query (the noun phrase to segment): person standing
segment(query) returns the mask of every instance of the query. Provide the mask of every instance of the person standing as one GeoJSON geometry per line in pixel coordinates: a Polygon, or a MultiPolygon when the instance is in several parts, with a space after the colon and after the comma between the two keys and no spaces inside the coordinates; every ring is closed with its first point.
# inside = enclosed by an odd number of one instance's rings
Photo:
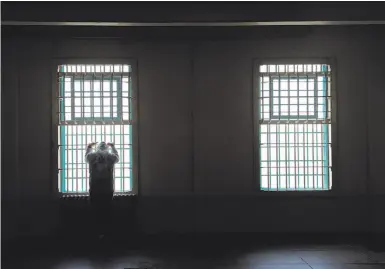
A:
{"type": "Polygon", "coordinates": [[[104,237],[108,233],[110,221],[112,217],[112,200],[114,193],[114,165],[119,162],[119,155],[113,143],[107,143],[103,142],[97,143],[93,142],[88,145],[86,150],[85,159],[89,166],[89,194],[90,202],[95,219],[94,219],[100,238],[104,237]],[[97,145],[95,150],[93,147],[97,145]]]}

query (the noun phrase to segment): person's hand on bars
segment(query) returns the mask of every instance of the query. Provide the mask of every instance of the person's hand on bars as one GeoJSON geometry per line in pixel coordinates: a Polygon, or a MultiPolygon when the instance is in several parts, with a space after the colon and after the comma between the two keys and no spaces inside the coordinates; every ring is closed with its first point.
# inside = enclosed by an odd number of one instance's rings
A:
{"type": "Polygon", "coordinates": [[[93,142],[88,144],[88,148],[90,148],[94,147],[97,143],[98,142],[93,142]]]}

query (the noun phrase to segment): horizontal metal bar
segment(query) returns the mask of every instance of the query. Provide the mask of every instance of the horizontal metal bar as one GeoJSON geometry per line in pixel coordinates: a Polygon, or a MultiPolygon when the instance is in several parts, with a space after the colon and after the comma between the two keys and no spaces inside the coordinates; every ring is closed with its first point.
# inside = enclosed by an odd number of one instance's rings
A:
{"type": "MultiPolygon", "coordinates": [[[[80,177],[67,177],[67,181],[68,179],[75,180],[87,180],[88,178],[87,176],[83,177],[79,176],[80,177]]],[[[82,165],[82,163],[67,163],[67,165],[77,166],[78,165],[82,165]]],[[[132,169],[132,167],[130,166],[121,166],[118,168],[125,169],[132,169]]],[[[88,168],[71,168],[74,170],[83,170],[87,169],[88,171],[88,168]]],[[[65,168],[59,168],[56,170],[61,171],[65,170],[65,168]]],[[[125,178],[123,177],[114,177],[117,178],[125,178]]],[[[126,178],[128,178],[127,176],[126,178]]]]}
{"type": "MultiPolygon", "coordinates": [[[[89,192],[87,191],[83,192],[63,192],[61,193],[61,197],[65,199],[65,198],[78,197],[87,197],[89,196],[89,192]]],[[[131,189],[130,191],[122,192],[114,192],[113,196],[115,197],[120,196],[135,196],[137,195],[133,193],[131,189]]]]}
{"type": "Polygon", "coordinates": [[[298,119],[300,120],[294,119],[282,119],[278,120],[274,119],[275,120],[259,120],[259,124],[331,124],[331,120],[329,119],[322,120],[308,119],[309,120],[303,119],[298,119]]]}
{"type": "MultiPolygon", "coordinates": [[[[279,145],[283,147],[285,146],[294,145],[303,145],[304,143],[302,142],[285,142],[287,143],[279,142],[272,142],[268,143],[260,143],[261,146],[266,145],[279,145]]],[[[306,146],[320,146],[331,145],[331,142],[325,143],[320,142],[318,143],[306,143],[305,142],[306,146]]],[[[305,135],[320,134],[323,132],[305,132],[305,135]]],[[[293,134],[303,134],[303,132],[293,132],[293,134]]],[[[286,132],[278,132],[278,134],[289,134],[286,132]]],[[[277,132],[270,132],[270,134],[277,134],[277,132]]],[[[264,134],[268,134],[266,133],[261,133],[264,134]]]]}
{"type": "MultiPolygon", "coordinates": [[[[115,147],[121,149],[131,149],[132,144],[128,143],[114,143],[115,147]],[[122,146],[122,145],[126,147],[124,147],[122,148],[117,146],[122,146]]],[[[82,146],[85,144],[71,144],[71,146],[68,146],[67,144],[67,149],[69,150],[74,149],[74,147],[78,146],[82,146]]],[[[66,136],[69,136],[67,137],[74,136],[82,136],[86,137],[86,135],[84,134],[71,134],[66,136]]],[[[60,147],[65,145],[66,144],[59,144],[56,146],[60,147]]],[[[119,136],[122,134],[114,134],[119,136]]]]}
{"type": "Polygon", "coordinates": [[[131,125],[133,124],[131,120],[103,120],[94,120],[90,119],[92,120],[88,120],[66,121],[61,121],[59,122],[59,126],[74,125],[91,125],[89,126],[96,125],[131,125]]]}
{"type": "Polygon", "coordinates": [[[330,26],[359,25],[385,25],[385,21],[284,21],[246,22],[47,22],[25,21],[2,21],[1,24],[7,26],[92,26],[115,27],[239,27],[262,26],[330,26]]]}
{"type": "Polygon", "coordinates": [[[95,72],[88,71],[86,72],[58,72],[57,74],[60,76],[76,76],[95,77],[109,77],[114,76],[119,77],[123,76],[124,77],[130,77],[132,73],[133,72],[112,72],[114,71],[108,72],[99,72],[95,71],[95,72]]]}
{"type": "MultiPolygon", "coordinates": [[[[279,77],[284,78],[288,76],[292,76],[297,78],[299,76],[303,76],[303,78],[298,78],[301,80],[307,79],[305,78],[308,77],[310,78],[308,79],[313,79],[316,77],[314,76],[319,76],[323,77],[326,76],[331,75],[331,71],[325,71],[313,72],[309,71],[293,72],[260,72],[259,70],[259,75],[265,77],[279,77]]],[[[331,81],[330,78],[329,81],[331,81]]],[[[279,78],[274,78],[277,79],[279,78]]]]}

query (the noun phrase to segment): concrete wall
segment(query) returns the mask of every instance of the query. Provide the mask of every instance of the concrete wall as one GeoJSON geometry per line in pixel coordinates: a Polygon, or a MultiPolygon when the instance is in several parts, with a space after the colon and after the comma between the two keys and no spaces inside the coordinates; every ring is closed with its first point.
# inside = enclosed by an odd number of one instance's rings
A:
{"type": "Polygon", "coordinates": [[[57,200],[52,194],[55,179],[49,166],[52,157],[51,142],[51,102],[53,58],[90,57],[96,58],[107,57],[135,58],[138,62],[139,100],[139,182],[140,194],[137,207],[137,220],[143,232],[339,232],[385,231],[385,183],[382,170],[385,163],[382,153],[385,149],[385,130],[382,123],[385,112],[385,81],[383,73],[385,67],[384,34],[377,35],[365,28],[317,28],[307,34],[296,37],[255,38],[248,40],[209,40],[135,42],[122,39],[61,39],[13,37],[2,39],[2,172],[2,229],[5,237],[55,234],[61,218],[57,200]],[[338,117],[337,121],[338,141],[333,150],[337,151],[337,159],[333,161],[334,170],[333,177],[336,193],[332,196],[305,196],[293,197],[285,195],[263,196],[256,195],[253,167],[252,70],[253,59],[259,57],[336,57],[337,63],[338,117]]]}

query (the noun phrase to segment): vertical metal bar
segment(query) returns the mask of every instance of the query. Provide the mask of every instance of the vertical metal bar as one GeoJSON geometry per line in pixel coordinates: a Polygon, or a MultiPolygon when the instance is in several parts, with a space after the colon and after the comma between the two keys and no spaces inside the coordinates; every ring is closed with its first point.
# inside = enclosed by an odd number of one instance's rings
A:
{"type": "Polygon", "coordinates": [[[280,179],[281,175],[280,173],[281,163],[279,147],[280,147],[279,134],[280,134],[279,129],[280,123],[276,124],[276,152],[277,174],[277,191],[281,189],[281,183],[280,179]]]}
{"type": "Polygon", "coordinates": [[[303,139],[302,142],[302,150],[303,158],[302,162],[303,166],[302,165],[303,173],[302,171],[303,185],[304,189],[308,188],[307,187],[308,179],[306,179],[307,164],[306,163],[306,135],[305,128],[307,131],[307,125],[305,122],[302,127],[302,135],[303,139]]]}
{"type": "Polygon", "coordinates": [[[129,96],[128,94],[129,100],[128,99],[129,109],[129,124],[128,128],[129,138],[129,147],[128,147],[130,159],[129,167],[130,175],[129,182],[130,180],[130,189],[132,189],[133,183],[133,132],[132,128],[133,120],[133,112],[132,108],[133,96],[133,92],[132,77],[131,68],[129,69],[130,71],[128,76],[129,86],[128,84],[129,96]]]}
{"type": "Polygon", "coordinates": [[[112,120],[114,118],[113,107],[114,102],[112,101],[114,101],[113,94],[113,80],[114,82],[113,78],[114,78],[113,74],[111,75],[110,86],[110,116],[112,120]]]}
{"type": "MultiPolygon", "coordinates": [[[[305,153],[305,147],[304,150],[304,162],[306,159],[306,164],[304,168],[304,173],[306,176],[307,188],[310,188],[309,177],[310,177],[309,152],[309,121],[308,123],[309,117],[309,105],[310,107],[309,100],[309,77],[307,73],[306,76],[306,120],[306,124],[304,124],[304,132],[305,134],[305,125],[306,127],[306,138],[304,134],[304,144],[306,139],[306,156],[305,153]]],[[[314,170],[313,172],[313,179],[314,177],[314,170]]]]}
{"type": "MultiPolygon", "coordinates": [[[[313,157],[313,167],[312,165],[313,173],[313,189],[318,189],[318,150],[318,122],[319,115],[318,114],[318,92],[316,91],[317,87],[316,84],[318,84],[317,79],[317,74],[314,79],[314,117],[317,122],[317,124],[313,122],[312,126],[313,130],[312,129],[313,135],[313,143],[315,143],[315,146],[313,146],[313,154],[312,159],[313,157]],[[314,177],[316,177],[317,179],[315,182],[314,177]],[[316,182],[317,182],[317,188],[315,184],[315,183],[316,182]],[[317,173],[315,173],[315,170],[317,170],[317,173]],[[315,153],[314,153],[316,150],[317,152],[315,153]]],[[[317,73],[318,72],[318,68],[316,68],[317,73]]]]}
{"type": "Polygon", "coordinates": [[[76,151],[76,186],[75,184],[76,188],[76,192],[80,191],[78,189],[78,182],[79,178],[78,176],[79,166],[78,149],[77,151],[78,145],[78,133],[79,125],[76,125],[76,146],[74,147],[76,151]]]}
{"type": "MultiPolygon", "coordinates": [[[[253,146],[253,184],[254,180],[258,180],[257,186],[259,191],[263,190],[262,180],[263,176],[262,169],[262,155],[261,157],[262,148],[261,143],[262,139],[262,129],[261,131],[262,122],[261,122],[263,110],[262,103],[263,98],[262,91],[262,65],[260,64],[254,63],[254,68],[257,70],[253,70],[252,108],[253,130],[254,131],[253,138],[254,143],[253,146]]],[[[192,123],[191,128],[193,149],[195,148],[194,127],[194,121],[195,111],[194,107],[195,103],[194,94],[194,90],[196,85],[194,83],[194,75],[192,75],[192,82],[191,93],[192,99],[191,106],[192,114],[191,112],[192,123]]],[[[194,48],[192,55],[190,59],[191,65],[192,74],[194,74],[194,48]]],[[[192,170],[194,170],[195,165],[194,162],[195,157],[193,151],[191,155],[192,165],[192,170]]],[[[192,183],[192,189],[194,192],[195,186],[194,179],[195,177],[193,171],[192,183]]]]}
{"type": "Polygon", "coordinates": [[[285,144],[284,142],[285,156],[285,166],[286,184],[286,190],[289,190],[290,188],[290,183],[288,169],[288,161],[289,157],[288,150],[290,146],[288,141],[289,137],[288,132],[288,124],[286,123],[285,122],[284,126],[285,144]]]}
{"type": "MultiPolygon", "coordinates": [[[[271,137],[270,126],[270,122],[268,122],[267,125],[267,143],[266,147],[267,157],[266,163],[268,167],[268,173],[267,177],[268,181],[268,191],[272,190],[271,189],[271,158],[270,154],[271,146],[271,137]]],[[[268,74],[269,80],[269,84],[271,88],[269,90],[270,93],[269,98],[270,103],[273,102],[274,94],[272,97],[273,89],[274,89],[270,74],[270,65],[268,65],[268,69],[269,75],[268,74]]],[[[275,111],[270,111],[270,108],[269,111],[269,118],[270,120],[270,115],[275,111]]]]}
{"type": "MultiPolygon", "coordinates": [[[[127,191],[126,188],[125,180],[121,172],[121,176],[119,177],[120,187],[120,191],[123,192],[127,191]]],[[[121,149],[123,150],[119,151],[123,153],[124,156],[125,150],[126,149],[121,149]]],[[[123,127],[124,129],[124,126],[123,127]]]]}
{"type": "MultiPolygon", "coordinates": [[[[288,88],[288,119],[286,124],[285,125],[285,137],[286,143],[285,147],[286,159],[286,184],[287,188],[292,185],[291,184],[290,179],[291,179],[291,175],[289,176],[288,170],[290,154],[290,124],[289,124],[291,117],[291,98],[289,90],[289,86],[288,88]]],[[[288,65],[285,65],[285,73],[287,74],[288,72],[288,65]]],[[[288,78],[288,85],[290,79],[289,75],[287,75],[288,78]]]]}
{"type": "MultiPolygon", "coordinates": [[[[76,122],[75,113],[75,108],[76,110],[75,103],[75,96],[76,98],[75,91],[75,75],[72,75],[71,78],[71,91],[72,95],[71,102],[71,121],[72,119],[75,123],[76,122]]],[[[71,178],[72,182],[71,183],[72,189],[71,189],[73,193],[74,187],[74,166],[75,168],[74,161],[74,154],[73,150],[74,146],[73,135],[74,129],[72,125],[71,126],[71,147],[69,147],[71,150],[72,161],[71,163],[72,168],[71,178]]],[[[74,72],[76,72],[76,66],[74,66],[74,72]]]]}
{"type": "Polygon", "coordinates": [[[129,140],[129,146],[128,151],[129,149],[130,162],[128,163],[130,171],[130,179],[129,177],[130,185],[130,189],[132,189],[133,183],[133,142],[132,144],[133,138],[132,140],[133,135],[132,128],[132,124],[128,125],[128,130],[130,139],[129,140]]]}
{"type": "MultiPolygon", "coordinates": [[[[90,83],[90,102],[91,110],[90,108],[91,116],[91,117],[94,122],[95,117],[94,106],[94,95],[95,89],[94,87],[95,73],[92,73],[90,83]]],[[[94,66],[94,70],[95,72],[95,68],[94,66]]]]}
{"type": "MultiPolygon", "coordinates": [[[[319,123],[315,124],[315,128],[314,132],[315,140],[313,137],[313,141],[315,141],[316,145],[315,149],[313,151],[313,158],[314,162],[317,167],[317,174],[316,172],[317,178],[317,190],[319,187],[319,167],[320,169],[318,162],[318,149],[320,145],[319,144],[318,137],[319,131],[318,133],[318,129],[319,123]],[[315,151],[317,152],[314,152],[315,151]]],[[[323,170],[323,167],[321,167],[322,169],[323,170]]],[[[321,165],[323,165],[322,163],[321,165]]],[[[321,172],[323,173],[323,171],[321,172]]],[[[313,125],[314,127],[314,124],[313,125]]],[[[323,175],[322,176],[323,178],[323,175]]]]}
{"type": "MultiPolygon", "coordinates": [[[[85,117],[85,78],[86,66],[84,66],[84,72],[82,72],[82,83],[80,84],[81,88],[81,96],[82,114],[83,124],[87,123],[86,122],[85,117]]],[[[80,172],[81,170],[80,177],[80,190],[77,191],[82,192],[83,192],[84,171],[84,161],[80,163],[80,172]]],[[[84,132],[83,131],[84,125],[82,125],[80,133],[77,135],[81,137],[79,144],[77,145],[78,151],[82,150],[83,148],[84,132]]],[[[81,161],[83,158],[81,155],[79,157],[81,161]]]]}
{"type": "MultiPolygon", "coordinates": [[[[315,169],[315,165],[317,164],[315,161],[314,155],[314,151],[315,151],[318,145],[316,143],[316,134],[317,130],[314,127],[314,121],[313,122],[311,125],[311,129],[312,147],[312,154],[311,158],[312,166],[311,164],[313,179],[313,190],[316,189],[315,177],[316,177],[315,169]]],[[[313,96],[314,102],[314,110],[315,120],[317,120],[317,115],[316,110],[317,112],[316,103],[317,95],[315,95],[313,96]]],[[[309,92],[309,81],[307,78],[307,89],[309,92]]],[[[307,102],[309,103],[309,98],[307,102]]],[[[310,159],[310,156],[307,157],[310,159]]],[[[310,171],[310,166],[309,169],[310,171]]],[[[317,177],[318,179],[318,174],[317,177]]]]}
{"type": "Polygon", "coordinates": [[[322,126],[323,130],[324,142],[323,140],[324,148],[323,146],[324,150],[323,152],[325,157],[323,158],[325,161],[324,167],[325,165],[324,172],[325,176],[323,176],[323,181],[325,181],[323,185],[323,189],[325,184],[327,190],[328,188],[329,190],[329,160],[328,162],[329,156],[329,133],[328,128],[330,128],[328,123],[325,121],[330,117],[328,111],[329,113],[328,104],[328,94],[327,92],[328,84],[329,75],[327,74],[326,65],[322,65],[322,71],[326,73],[324,74],[323,79],[323,85],[324,107],[324,118],[325,122],[322,126]]]}
{"type": "Polygon", "coordinates": [[[122,111],[121,106],[122,108],[122,102],[121,97],[123,89],[124,81],[123,82],[124,77],[123,74],[121,74],[119,80],[118,80],[116,96],[116,117],[118,122],[119,118],[122,124],[121,111],[122,111]]]}
{"type": "Polygon", "coordinates": [[[85,95],[84,92],[84,72],[81,76],[81,82],[79,86],[80,86],[80,90],[81,106],[81,117],[84,121],[85,114],[84,96],[85,95]]]}
{"type": "MultiPolygon", "coordinates": [[[[94,139],[94,129],[95,125],[93,122],[91,126],[90,125],[91,138],[91,142],[96,142],[96,139],[94,139]]],[[[89,177],[87,179],[87,183],[88,187],[89,187],[91,176],[90,169],[89,171],[89,177]]]]}
{"type": "Polygon", "coordinates": [[[121,132],[122,124],[117,125],[119,126],[115,126],[115,129],[119,128],[119,134],[116,134],[116,137],[119,137],[119,144],[116,144],[119,155],[119,162],[117,168],[118,170],[119,168],[119,179],[123,177],[122,170],[122,165],[123,167],[122,160],[123,149],[121,145],[123,143],[122,140],[122,136],[121,132]]]}
{"type": "Polygon", "coordinates": [[[103,129],[102,131],[103,127],[102,124],[98,124],[100,125],[96,126],[100,128],[96,128],[95,133],[96,133],[98,129],[99,131],[98,135],[100,138],[99,142],[105,142],[103,138],[103,129]]]}
{"type": "Polygon", "coordinates": [[[72,164],[72,177],[71,175],[72,183],[72,193],[74,189],[74,169],[75,165],[74,158],[74,134],[73,136],[74,131],[74,127],[75,126],[71,125],[71,148],[72,164]]]}
{"type": "MultiPolygon", "coordinates": [[[[315,110],[314,110],[316,122],[312,124],[313,132],[313,143],[315,143],[315,145],[313,148],[313,157],[312,155],[313,162],[313,179],[314,189],[319,189],[319,185],[318,182],[319,178],[318,151],[318,146],[319,148],[318,141],[318,121],[319,117],[318,112],[318,93],[314,93],[314,106],[315,110]],[[314,178],[315,176],[316,178],[315,180],[314,178]]],[[[317,83],[314,79],[314,84],[317,83]]]]}
{"type": "MultiPolygon", "coordinates": [[[[282,114],[281,107],[281,77],[279,73],[278,74],[278,106],[279,110],[278,115],[278,122],[276,125],[276,151],[277,175],[277,191],[282,188],[281,187],[280,176],[280,171],[281,163],[279,147],[280,147],[279,134],[278,128],[279,130],[281,115],[282,114]]],[[[276,70],[279,71],[278,68],[278,66],[276,66],[276,70]]]]}
{"type": "MultiPolygon", "coordinates": [[[[67,125],[66,128],[66,135],[65,133],[66,139],[66,145],[67,147],[66,152],[67,156],[66,160],[67,160],[66,170],[66,174],[69,175],[68,170],[69,172],[69,161],[68,163],[69,157],[69,147],[70,149],[69,142],[68,134],[69,132],[69,127],[71,126],[67,125]]],[[[68,192],[69,188],[69,181],[70,177],[68,176],[67,175],[66,184],[66,192],[68,192]]]]}
{"type": "MultiPolygon", "coordinates": [[[[320,129],[321,139],[320,144],[319,146],[322,153],[321,156],[321,160],[322,168],[321,166],[322,174],[322,189],[324,190],[326,186],[325,185],[325,170],[324,170],[327,165],[326,163],[326,159],[329,157],[326,155],[325,154],[325,147],[327,147],[327,145],[325,143],[325,131],[324,127],[326,122],[322,121],[326,119],[326,114],[321,117],[320,116],[321,124],[320,129]]],[[[324,95],[320,97],[324,99],[323,102],[327,102],[325,94],[322,94],[324,95]]],[[[322,107],[322,113],[325,113],[324,109],[326,105],[327,104],[323,104],[322,107]]],[[[317,79],[317,86],[318,84],[318,77],[317,79]]],[[[317,91],[317,98],[318,96],[318,89],[317,91]]],[[[318,148],[317,150],[317,157],[318,155],[318,148]]],[[[317,130],[318,132],[318,127],[317,130]]]]}
{"type": "MultiPolygon", "coordinates": [[[[115,124],[114,122],[111,126],[110,124],[110,132],[112,140],[111,142],[114,143],[114,144],[116,147],[117,149],[118,147],[119,146],[115,144],[115,140],[116,136],[115,128],[115,124]]],[[[115,174],[116,164],[114,167],[113,173],[114,183],[116,180],[115,181],[116,177],[115,176],[116,172],[115,174]]],[[[115,188],[115,183],[114,186],[115,188]]]]}
{"type": "MultiPolygon", "coordinates": [[[[86,184],[88,176],[89,178],[89,173],[88,168],[89,170],[88,164],[86,158],[84,161],[84,172],[85,174],[82,181],[83,187],[83,191],[86,192],[88,187],[86,184]]],[[[82,146],[82,148],[86,148],[89,142],[91,141],[88,141],[88,127],[87,122],[84,127],[85,127],[85,137],[84,142],[82,146]]],[[[90,89],[91,91],[91,88],[90,89]]]]}
{"type": "MultiPolygon", "coordinates": [[[[318,74],[315,78],[315,85],[314,87],[315,91],[314,95],[315,95],[316,104],[315,105],[317,109],[317,120],[321,120],[317,122],[317,130],[316,129],[317,134],[317,138],[316,139],[318,143],[318,134],[321,134],[321,137],[323,137],[323,131],[322,133],[323,125],[322,121],[325,118],[320,116],[318,113],[318,103],[319,93],[318,82],[319,84],[318,77],[319,77],[318,74]],[[318,126],[321,125],[321,131],[318,130],[319,129],[318,126]]],[[[322,144],[323,144],[320,140],[320,145],[317,145],[317,152],[316,157],[317,155],[317,171],[319,168],[318,159],[319,161],[318,154],[320,148],[322,150],[322,144]]],[[[323,160],[324,158],[323,153],[322,151],[321,157],[321,167],[323,171],[324,162],[323,160]]],[[[322,185],[322,191],[324,188],[323,183],[322,185]]],[[[322,182],[324,176],[322,174],[322,182]]],[[[317,173],[318,175],[318,170],[317,173]]]]}
{"type": "MultiPolygon", "coordinates": [[[[118,83],[117,92],[117,112],[117,116],[120,117],[121,121],[123,120],[122,109],[120,109],[118,108],[123,106],[122,105],[123,102],[121,97],[123,96],[122,91],[123,93],[123,83],[125,83],[123,79],[123,74],[121,74],[120,77],[120,86],[118,83]]],[[[124,192],[126,191],[125,180],[121,171],[119,180],[120,180],[121,183],[123,183],[122,191],[124,192]]],[[[124,151],[123,146],[120,154],[123,153],[124,155],[124,151]]],[[[122,139],[121,134],[120,135],[120,139],[122,139]]],[[[120,140],[122,144],[124,143],[122,142],[124,141],[120,140]]],[[[122,72],[123,70],[123,64],[122,66],[122,72]]],[[[120,168],[121,170],[122,168],[122,164],[120,168]]],[[[122,122],[121,123],[122,125],[122,122]]],[[[121,185],[122,187],[122,184],[121,185]]]]}
{"type": "MultiPolygon", "coordinates": [[[[294,131],[294,168],[295,174],[294,178],[295,182],[295,189],[296,191],[298,187],[297,180],[299,181],[297,169],[297,142],[296,144],[297,136],[297,130],[296,132],[297,123],[292,124],[294,125],[294,131]]],[[[297,103],[296,107],[297,113],[297,117],[298,119],[299,111],[298,113],[299,107],[299,98],[298,96],[299,94],[297,90],[297,103]]],[[[290,84],[290,76],[288,76],[288,90],[290,96],[291,87],[290,84]]],[[[298,78],[298,75],[297,76],[298,78]]]]}
{"type": "Polygon", "coordinates": [[[63,145],[64,141],[62,139],[62,127],[63,115],[62,117],[63,109],[63,102],[64,98],[62,82],[62,76],[59,72],[61,72],[61,66],[58,67],[58,74],[56,74],[57,82],[57,92],[58,100],[57,98],[58,106],[58,132],[59,130],[58,137],[58,186],[59,192],[63,192],[63,155],[62,157],[63,151],[63,145]]]}
{"type": "Polygon", "coordinates": [[[295,139],[295,164],[296,182],[296,190],[299,190],[300,180],[300,176],[299,172],[300,168],[299,155],[299,144],[300,146],[299,139],[299,125],[297,124],[294,125],[295,139]]]}
{"type": "MultiPolygon", "coordinates": [[[[95,95],[95,91],[96,65],[91,65],[90,76],[90,109],[91,117],[92,121],[90,127],[90,133],[91,141],[87,141],[86,143],[88,144],[89,143],[96,142],[96,140],[94,140],[93,133],[93,129],[95,118],[95,109],[94,105],[95,95]]],[[[86,163],[87,170],[86,174],[85,185],[86,190],[90,191],[90,179],[91,175],[90,170],[90,164],[86,163]]],[[[88,125],[86,125],[86,134],[87,140],[88,140],[88,125]]]]}
{"type": "Polygon", "coordinates": [[[268,189],[270,192],[271,188],[271,184],[272,176],[271,170],[272,168],[271,153],[271,124],[269,121],[267,131],[268,132],[267,147],[267,164],[269,168],[268,173],[268,189]]]}
{"type": "MultiPolygon", "coordinates": [[[[59,116],[61,120],[59,124],[63,126],[60,126],[60,151],[61,159],[60,157],[61,165],[60,163],[61,168],[60,173],[61,180],[60,187],[61,185],[60,189],[61,193],[66,191],[66,159],[65,151],[66,153],[65,135],[66,131],[65,126],[62,125],[65,120],[65,76],[59,76],[59,87],[61,99],[60,100],[59,113],[60,111],[59,116]]],[[[60,67],[61,72],[63,67],[60,67]]]]}
{"type": "MultiPolygon", "coordinates": [[[[69,125],[66,125],[66,130],[65,134],[66,138],[66,176],[67,174],[66,183],[66,192],[70,191],[69,190],[69,181],[70,177],[68,176],[69,174],[69,161],[68,163],[69,157],[69,149],[70,149],[68,133],[69,133],[69,125]]],[[[69,98],[73,98],[72,91],[69,92],[71,92],[71,97],[69,98]]],[[[71,112],[72,114],[72,111],[71,112]]]]}
{"type": "Polygon", "coordinates": [[[98,143],[102,142],[97,138],[99,137],[97,129],[98,130],[97,126],[98,127],[100,125],[94,124],[93,127],[93,136],[94,134],[93,141],[94,141],[98,143]]]}
{"type": "Polygon", "coordinates": [[[101,81],[101,89],[100,87],[101,93],[101,118],[104,119],[104,74],[102,74],[101,81]]]}
{"type": "Polygon", "coordinates": [[[101,130],[104,135],[103,141],[106,143],[109,143],[111,141],[107,141],[106,128],[106,124],[103,124],[104,127],[103,128],[104,130],[103,131],[101,130]]]}
{"type": "Polygon", "coordinates": [[[121,125],[121,136],[122,150],[122,154],[123,152],[121,167],[122,171],[121,176],[122,176],[124,181],[125,177],[125,160],[124,155],[126,154],[124,154],[126,149],[125,146],[124,134],[125,132],[124,133],[125,126],[123,125],[121,125]]]}
{"type": "MultiPolygon", "coordinates": [[[[102,73],[101,90],[101,122],[104,123],[105,116],[104,113],[104,96],[105,98],[104,91],[104,73],[102,73]]],[[[100,125],[100,141],[104,141],[103,136],[102,125],[100,125]]],[[[103,65],[103,72],[107,71],[106,70],[105,65],[103,65]]]]}
{"type": "MultiPolygon", "coordinates": [[[[300,185],[300,180],[301,176],[300,171],[301,166],[300,155],[300,145],[301,147],[300,139],[299,139],[301,134],[300,133],[300,128],[299,128],[301,124],[297,124],[298,146],[297,144],[298,156],[298,160],[297,158],[298,164],[298,185],[300,185]]],[[[299,84],[299,76],[297,76],[297,90],[296,88],[298,104],[297,109],[298,113],[297,114],[297,118],[299,121],[300,117],[300,105],[299,98],[300,100],[299,84]]],[[[303,125],[302,128],[304,128],[304,124],[301,125],[303,125]]],[[[303,177],[304,180],[304,175],[302,175],[303,177]]],[[[304,165],[303,168],[304,170],[304,165]]],[[[304,181],[305,183],[305,180],[304,181]]]]}
{"type": "MultiPolygon", "coordinates": [[[[258,81],[259,85],[257,95],[257,102],[255,106],[257,114],[258,126],[258,138],[257,142],[259,147],[255,148],[259,151],[258,167],[259,175],[258,181],[259,179],[259,190],[261,190],[264,188],[262,178],[263,180],[262,165],[262,156],[261,154],[263,146],[262,143],[262,130],[261,126],[263,125],[262,118],[263,120],[264,105],[263,107],[264,101],[264,95],[263,88],[264,86],[263,75],[260,71],[261,69],[261,65],[258,65],[258,81]]],[[[256,162],[254,165],[256,166],[256,162]]]]}
{"type": "MultiPolygon", "coordinates": [[[[265,108],[264,104],[265,100],[264,83],[264,76],[262,75],[260,75],[259,79],[260,83],[259,96],[260,96],[261,104],[259,119],[262,120],[264,119],[264,112],[265,108]]],[[[260,174],[259,178],[260,184],[260,190],[262,187],[262,180],[263,176],[261,171],[262,171],[263,166],[262,165],[262,155],[261,155],[263,144],[262,146],[261,140],[262,134],[262,130],[261,126],[264,124],[260,122],[258,130],[259,134],[259,142],[258,140],[259,146],[259,168],[260,174]]],[[[258,99],[258,104],[256,105],[259,105],[259,101],[258,99]]],[[[261,68],[260,65],[259,68],[261,68]]]]}
{"type": "MultiPolygon", "coordinates": [[[[124,84],[123,78],[123,74],[121,74],[120,77],[119,82],[120,80],[120,86],[118,83],[117,94],[117,113],[119,113],[119,95],[122,95],[123,98],[123,96],[122,91],[123,93],[123,82],[124,84]]],[[[124,192],[126,191],[125,184],[125,180],[122,173],[120,173],[120,177],[119,179],[120,183],[121,191],[124,192]]],[[[125,149],[122,149],[121,152],[124,156],[125,149]]],[[[120,105],[121,107],[123,102],[121,97],[120,105]]],[[[119,115],[121,119],[121,121],[123,120],[123,116],[121,115],[119,115]]],[[[123,65],[122,67],[122,72],[123,70],[123,65]]],[[[123,144],[123,141],[120,142],[123,144]]],[[[121,110],[123,110],[122,108],[121,110]]],[[[120,113],[122,113],[121,111],[120,113]]]]}
{"type": "Polygon", "coordinates": [[[85,129],[85,125],[82,125],[81,128],[79,138],[80,141],[78,145],[79,156],[80,168],[79,190],[80,192],[84,192],[83,184],[85,175],[84,171],[85,167],[84,168],[85,162],[83,150],[84,138],[85,132],[84,127],[85,129]]]}
{"type": "Polygon", "coordinates": [[[132,117],[132,100],[133,102],[132,97],[132,82],[131,71],[128,76],[128,83],[129,83],[128,87],[129,95],[128,93],[129,100],[128,105],[129,105],[128,109],[129,114],[129,118],[128,118],[130,121],[131,122],[133,118],[132,117]]]}
{"type": "MultiPolygon", "coordinates": [[[[333,77],[335,78],[332,73],[327,74],[327,86],[325,86],[326,90],[327,88],[326,95],[331,96],[326,98],[327,106],[327,111],[329,112],[327,128],[327,146],[328,162],[328,166],[326,172],[328,185],[328,189],[331,189],[333,184],[332,181],[333,180],[331,172],[332,172],[333,160],[333,153],[332,155],[333,150],[332,145],[333,141],[334,141],[332,137],[333,126],[333,121],[332,119],[336,117],[332,115],[336,112],[334,97],[333,92],[335,95],[335,90],[331,87],[335,87],[335,82],[333,81],[333,77]]],[[[369,170],[370,160],[368,160],[368,168],[369,170]]],[[[333,70],[330,70],[330,65],[329,68],[330,72],[333,72],[333,70]]]]}
{"type": "MultiPolygon", "coordinates": [[[[285,165],[286,183],[286,190],[290,189],[289,180],[289,175],[287,171],[288,165],[288,160],[289,156],[288,155],[288,151],[290,147],[290,144],[288,138],[288,127],[289,129],[288,123],[290,119],[290,94],[288,90],[287,92],[287,122],[284,124],[285,128],[285,141],[284,145],[285,151],[285,165]]],[[[284,65],[284,73],[287,74],[287,65],[284,65]]],[[[289,82],[289,75],[288,77],[288,84],[289,82]]]]}
{"type": "Polygon", "coordinates": [[[74,83],[75,77],[73,74],[71,77],[71,120],[75,121],[75,90],[74,83]]]}

